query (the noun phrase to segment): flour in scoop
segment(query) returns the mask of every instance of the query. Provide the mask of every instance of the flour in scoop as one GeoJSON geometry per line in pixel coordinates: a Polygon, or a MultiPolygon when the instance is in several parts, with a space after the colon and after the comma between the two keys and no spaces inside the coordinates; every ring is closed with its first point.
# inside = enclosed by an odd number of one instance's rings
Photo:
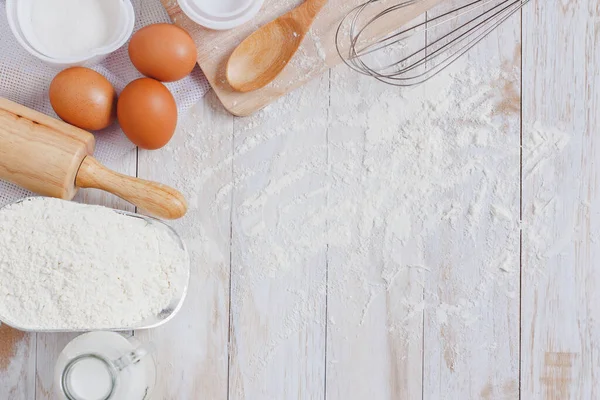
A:
{"type": "Polygon", "coordinates": [[[176,293],[181,292],[180,278],[187,261],[187,254],[167,228],[158,223],[149,223],[144,219],[123,215],[105,207],[84,205],[50,198],[35,198],[11,205],[0,210],[0,320],[25,329],[95,329],[124,328],[133,326],[167,308],[176,293]]]}

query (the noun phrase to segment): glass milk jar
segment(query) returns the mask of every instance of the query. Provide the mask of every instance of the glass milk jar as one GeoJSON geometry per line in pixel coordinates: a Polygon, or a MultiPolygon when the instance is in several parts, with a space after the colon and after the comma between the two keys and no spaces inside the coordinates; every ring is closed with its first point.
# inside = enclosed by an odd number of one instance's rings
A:
{"type": "Polygon", "coordinates": [[[60,400],[147,400],[151,398],[151,392],[154,387],[156,379],[156,364],[153,354],[153,345],[141,345],[134,337],[126,338],[116,332],[90,332],[77,337],[66,346],[59,356],[55,366],[55,376],[54,381],[57,395],[60,400]]]}

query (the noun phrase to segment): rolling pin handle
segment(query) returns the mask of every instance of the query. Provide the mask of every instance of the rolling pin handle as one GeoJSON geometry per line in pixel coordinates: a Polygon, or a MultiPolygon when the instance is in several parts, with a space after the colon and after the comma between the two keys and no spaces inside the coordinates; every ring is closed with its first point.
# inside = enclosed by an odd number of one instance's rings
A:
{"type": "Polygon", "coordinates": [[[124,175],[108,169],[91,156],[86,156],[83,161],[78,171],[75,183],[77,187],[86,188],[95,188],[110,192],[157,217],[168,219],[176,219],[185,215],[187,208],[185,199],[181,193],[170,187],[162,184],[124,175]]]}

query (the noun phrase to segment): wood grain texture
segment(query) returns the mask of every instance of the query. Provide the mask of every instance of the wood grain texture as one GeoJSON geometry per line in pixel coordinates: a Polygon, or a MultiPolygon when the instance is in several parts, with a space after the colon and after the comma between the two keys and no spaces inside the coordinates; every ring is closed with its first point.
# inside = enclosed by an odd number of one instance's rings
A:
{"type": "Polygon", "coordinates": [[[372,109],[365,114],[365,103],[347,95],[348,91],[369,93],[369,97],[390,98],[390,93],[398,91],[365,78],[356,80],[354,73],[344,69],[332,70],[331,93],[331,113],[343,119],[334,119],[329,132],[329,147],[333,189],[328,195],[328,207],[332,215],[332,224],[329,228],[328,275],[327,377],[325,398],[334,400],[357,399],[420,399],[422,392],[422,310],[417,305],[422,303],[424,270],[409,268],[406,264],[419,264],[411,250],[416,244],[412,239],[402,245],[393,239],[393,225],[403,216],[399,210],[387,210],[384,202],[396,194],[393,189],[389,192],[382,188],[378,198],[371,203],[368,197],[372,195],[366,164],[374,161],[380,148],[368,143],[367,134],[370,124],[376,125],[378,113],[372,109]],[[403,254],[401,263],[395,260],[393,254],[403,254]]]}
{"type": "Polygon", "coordinates": [[[83,159],[94,150],[94,138],[92,134],[69,125],[63,122],[0,97],[0,178],[18,185],[39,194],[69,200],[76,194],[75,177],[83,159]]]}
{"type": "Polygon", "coordinates": [[[325,202],[327,167],[326,135],[328,99],[328,81],[325,75],[271,106],[269,110],[248,119],[235,119],[233,170],[234,174],[232,232],[231,321],[229,399],[320,399],[324,393],[326,237],[325,202]],[[318,233],[311,237],[313,229],[318,233]]]}
{"type": "Polygon", "coordinates": [[[597,239],[600,232],[600,194],[598,184],[600,109],[600,9],[596,0],[582,0],[556,3],[539,1],[524,10],[523,107],[523,223],[522,308],[522,343],[521,374],[523,399],[571,400],[600,398],[600,382],[598,369],[600,365],[599,289],[600,273],[598,266],[599,253],[597,239]]]}
{"type": "Polygon", "coordinates": [[[35,353],[36,339],[36,335],[17,331],[6,325],[0,325],[0,398],[4,399],[29,400],[35,397],[35,367],[36,357],[35,353]]]}
{"type": "MultiPolygon", "coordinates": [[[[255,30],[300,4],[303,0],[266,0],[259,14],[250,22],[235,29],[224,31],[215,31],[204,28],[191,21],[180,9],[175,0],[161,0],[174,23],[188,31],[196,43],[198,50],[198,63],[226,109],[235,115],[247,116],[266,106],[276,99],[320,75],[330,67],[341,62],[335,47],[335,35],[338,25],[346,13],[356,6],[363,3],[363,0],[329,0],[317,18],[311,30],[302,44],[296,56],[270,85],[250,93],[241,93],[234,90],[228,85],[225,75],[225,68],[228,58],[237,45],[255,30]]],[[[407,7],[402,14],[394,14],[394,18],[383,18],[376,28],[364,36],[376,37],[387,33],[422,14],[443,0],[424,0],[415,5],[407,7]]],[[[373,8],[374,12],[392,4],[395,0],[386,0],[377,3],[373,8]]]]}
{"type": "MultiPolygon", "coordinates": [[[[490,104],[491,111],[473,104],[472,113],[491,114],[502,128],[502,140],[491,139],[481,153],[476,167],[464,176],[452,178],[457,181],[448,193],[440,193],[440,202],[446,202],[448,210],[457,211],[455,221],[448,223],[441,221],[436,232],[426,240],[425,265],[432,270],[427,276],[424,298],[428,307],[425,312],[424,333],[423,399],[517,399],[519,387],[518,359],[519,355],[519,210],[520,66],[521,60],[520,29],[520,16],[518,12],[471,50],[457,64],[469,68],[477,66],[477,85],[489,87],[488,92],[481,100],[490,104]],[[505,217],[498,218],[497,209],[504,210],[505,217]]],[[[458,150],[451,148],[445,149],[459,164],[476,156],[476,146],[467,146],[458,150]]],[[[432,18],[466,2],[459,0],[445,2],[428,13],[428,18],[432,18]]],[[[448,121],[447,135],[460,135],[462,124],[469,125],[469,116],[462,121],[448,121]]],[[[435,40],[450,30],[446,25],[428,31],[428,42],[435,40]]],[[[476,93],[480,90],[467,80],[463,85],[473,85],[467,93],[476,93]]],[[[467,96],[462,101],[471,103],[476,97],[467,96]]],[[[455,25],[467,21],[462,18],[451,23],[455,25]]]]}
{"type": "Polygon", "coordinates": [[[89,154],[93,154],[95,142],[92,138],[92,134],[56,118],[51,117],[45,114],[6,99],[0,97],[0,109],[1,109],[11,114],[23,117],[29,120],[34,121],[41,125],[43,125],[52,130],[59,132],[75,141],[81,142],[86,148],[89,154]]]}
{"type": "Polygon", "coordinates": [[[189,211],[185,217],[171,223],[185,242],[191,257],[191,274],[188,295],[181,311],[174,319],[164,326],[153,330],[136,332],[136,337],[143,342],[152,341],[157,345],[158,379],[154,399],[200,400],[223,400],[227,399],[228,361],[230,252],[230,216],[231,192],[224,193],[221,189],[232,185],[231,161],[232,157],[232,117],[223,110],[213,92],[209,94],[181,118],[179,126],[172,141],[163,149],[151,152],[139,150],[139,176],[146,179],[160,180],[181,190],[189,202],[189,211]]]}
{"type": "MultiPolygon", "coordinates": [[[[362,119],[366,104],[352,102],[348,93],[361,93],[368,97],[398,93],[340,67],[248,119],[235,119],[225,112],[212,92],[183,121],[170,146],[155,152],[140,152],[139,170],[142,177],[174,185],[189,199],[190,213],[172,225],[181,233],[192,255],[192,278],[189,296],[180,315],[162,328],[135,333],[143,341],[152,340],[158,344],[159,379],[154,398],[183,400],[268,399],[506,399],[593,400],[600,398],[599,359],[597,242],[600,232],[597,161],[600,99],[598,4],[594,1],[547,2],[534,0],[523,10],[523,34],[522,290],[515,289],[512,299],[503,288],[482,291],[470,313],[479,317],[467,324],[458,309],[479,287],[494,287],[497,277],[487,274],[502,263],[505,284],[517,287],[519,250],[511,226],[485,220],[470,237],[441,223],[425,244],[430,271],[398,270],[389,260],[390,242],[371,242],[357,255],[341,251],[349,237],[359,243],[360,232],[334,225],[328,213],[334,210],[348,217],[348,227],[358,222],[343,204],[359,201],[362,194],[343,181],[335,183],[333,175],[359,181],[366,129],[378,116],[362,119]],[[302,223],[323,227],[322,236],[303,237],[302,223]],[[493,246],[511,248],[509,259],[495,260],[493,246]],[[287,259],[298,245],[309,258],[287,259]],[[519,295],[521,299],[521,350],[519,354],[519,295]],[[354,152],[347,142],[357,143],[354,152]]],[[[469,61],[505,71],[504,79],[488,81],[499,120],[507,126],[498,154],[511,153],[504,164],[488,158],[489,192],[483,211],[498,205],[508,210],[513,222],[518,213],[518,157],[519,87],[519,64],[519,20],[518,16],[475,48],[469,61]]],[[[0,399],[53,400],[53,368],[57,355],[73,335],[49,334],[23,335],[0,325],[0,399]]],[[[439,201],[458,197],[466,208],[483,176],[476,174],[439,201]]],[[[129,205],[108,194],[85,189],[77,200],[132,210],[129,205]]],[[[115,170],[132,175],[136,172],[135,154],[129,154],[115,170]]],[[[271,5],[280,14],[292,7],[291,1],[271,5]]],[[[410,255],[414,243],[396,249],[410,255]]]]}
{"type": "MultiPolygon", "coordinates": [[[[427,271],[406,266],[421,264],[414,250],[418,243],[410,239],[403,243],[395,238],[394,228],[404,218],[413,219],[404,213],[400,204],[386,208],[392,198],[402,199],[403,193],[398,184],[379,176],[381,168],[394,168],[393,162],[378,159],[384,152],[383,147],[392,147],[390,136],[379,143],[369,141],[369,131],[379,135],[378,129],[385,124],[385,129],[400,137],[402,124],[396,117],[382,124],[380,119],[389,117],[385,110],[389,106],[401,111],[400,97],[403,91],[359,75],[343,65],[330,72],[330,121],[328,129],[328,144],[330,179],[327,206],[330,216],[328,228],[327,364],[326,398],[333,400],[364,399],[399,400],[420,399],[422,395],[423,311],[418,305],[423,301],[423,280],[427,271]],[[357,97],[348,93],[361,93],[357,97]]],[[[425,34],[417,34],[407,45],[416,49],[425,46],[425,34]]],[[[394,169],[399,176],[404,172],[394,169]]]]}

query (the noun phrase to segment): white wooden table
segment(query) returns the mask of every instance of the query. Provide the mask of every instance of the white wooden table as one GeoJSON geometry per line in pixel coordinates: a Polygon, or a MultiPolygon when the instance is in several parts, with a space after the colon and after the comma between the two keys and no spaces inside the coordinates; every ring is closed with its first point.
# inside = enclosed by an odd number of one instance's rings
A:
{"type": "MultiPolygon", "coordinates": [[[[298,107],[276,106],[250,119],[237,119],[225,113],[211,92],[195,110],[167,149],[151,153],[141,151],[122,160],[120,171],[182,187],[191,202],[190,214],[174,224],[187,242],[194,259],[190,294],[181,313],[165,327],[134,335],[158,343],[159,379],[155,399],[524,399],[600,399],[600,256],[597,240],[600,229],[600,204],[597,161],[600,153],[600,9],[597,0],[559,1],[536,0],[470,53],[469,58],[494,68],[509,67],[520,79],[502,84],[505,101],[498,108],[508,126],[502,151],[516,154],[497,185],[516,189],[503,202],[516,225],[523,220],[516,234],[487,227],[479,228],[475,245],[457,240],[448,220],[440,220],[430,238],[442,247],[432,246],[426,255],[428,274],[404,269],[391,282],[381,272],[390,249],[373,239],[363,250],[372,252],[364,266],[377,284],[365,285],[363,279],[345,268],[348,261],[323,222],[322,235],[307,237],[309,217],[330,210],[341,195],[352,201],[351,192],[330,186],[330,167],[345,164],[350,181],[360,175],[364,152],[349,152],[336,145],[345,140],[360,139],[363,130],[337,124],[340,116],[350,121],[359,111],[346,94],[351,91],[380,90],[383,96],[402,89],[379,86],[340,67],[290,95],[298,107]],[[514,296],[493,289],[478,293],[477,301],[482,312],[471,322],[449,312],[463,301],[463,293],[474,293],[489,267],[490,246],[476,245],[496,242],[508,247],[503,264],[514,296]],[[556,128],[556,136],[535,137],[535,124],[556,128]],[[290,258],[289,246],[298,246],[300,257],[290,258]],[[413,305],[423,298],[424,308],[407,307],[407,298],[413,305]],[[440,311],[451,316],[439,319],[440,311]]],[[[53,399],[52,368],[58,353],[73,335],[19,333],[2,325],[0,329],[0,399],[53,399]]],[[[125,203],[101,193],[85,192],[83,200],[127,209],[125,203]]],[[[347,214],[348,223],[356,225],[361,215],[347,214]]],[[[465,197],[477,195],[474,182],[465,197]]]]}

